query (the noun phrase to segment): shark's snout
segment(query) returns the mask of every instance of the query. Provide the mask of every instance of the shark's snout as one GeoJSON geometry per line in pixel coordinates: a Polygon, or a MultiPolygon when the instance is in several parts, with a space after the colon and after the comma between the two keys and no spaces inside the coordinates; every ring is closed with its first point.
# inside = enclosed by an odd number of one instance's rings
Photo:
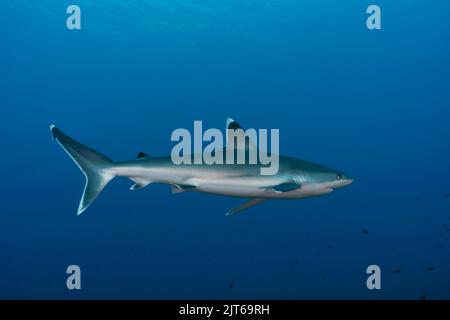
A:
{"type": "Polygon", "coordinates": [[[344,174],[340,174],[336,177],[338,178],[333,182],[333,187],[332,185],[333,190],[347,186],[353,183],[355,179],[352,177],[348,175],[344,174]]]}
{"type": "Polygon", "coordinates": [[[353,183],[355,179],[354,177],[348,175],[344,175],[342,180],[344,180],[342,181],[346,184],[343,185],[349,185],[353,183]]]}
{"type": "Polygon", "coordinates": [[[351,178],[343,180],[343,182],[342,186],[346,186],[352,184],[354,182],[354,178],[351,178]]]}

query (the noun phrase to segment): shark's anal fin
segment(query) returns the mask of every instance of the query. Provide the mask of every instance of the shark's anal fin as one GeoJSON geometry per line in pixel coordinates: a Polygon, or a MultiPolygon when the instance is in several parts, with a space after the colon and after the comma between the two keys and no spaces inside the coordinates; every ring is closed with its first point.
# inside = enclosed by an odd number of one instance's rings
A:
{"type": "Polygon", "coordinates": [[[178,184],[173,184],[171,187],[172,193],[175,194],[181,193],[187,191],[194,190],[196,187],[192,185],[178,184]]]}
{"type": "Polygon", "coordinates": [[[271,186],[263,187],[266,191],[270,191],[271,190],[277,193],[282,193],[296,190],[301,188],[301,185],[293,182],[289,182],[285,183],[282,183],[277,185],[271,186]]]}
{"type": "Polygon", "coordinates": [[[261,203],[267,200],[268,199],[260,198],[254,198],[250,200],[234,208],[233,208],[226,213],[226,215],[232,215],[240,212],[251,207],[261,203]]]}
{"type": "Polygon", "coordinates": [[[129,178],[135,182],[130,188],[131,191],[137,190],[143,188],[149,184],[153,182],[139,177],[131,177],[129,178]]]}

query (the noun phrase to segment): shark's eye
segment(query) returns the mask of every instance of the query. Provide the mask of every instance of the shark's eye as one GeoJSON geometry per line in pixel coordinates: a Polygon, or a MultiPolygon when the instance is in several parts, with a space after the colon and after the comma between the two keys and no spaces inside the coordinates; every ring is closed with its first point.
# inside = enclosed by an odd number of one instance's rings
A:
{"type": "Polygon", "coordinates": [[[342,175],[340,174],[339,173],[336,177],[337,180],[341,180],[342,179],[342,175]]]}

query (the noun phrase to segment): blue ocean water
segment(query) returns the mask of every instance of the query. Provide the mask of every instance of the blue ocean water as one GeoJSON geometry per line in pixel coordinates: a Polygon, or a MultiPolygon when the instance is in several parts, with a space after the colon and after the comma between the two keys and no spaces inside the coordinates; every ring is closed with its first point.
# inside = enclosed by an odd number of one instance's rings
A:
{"type": "Polygon", "coordinates": [[[50,1],[0,0],[0,85],[2,168],[0,215],[0,299],[22,298],[231,299],[450,299],[450,198],[444,196],[450,191],[450,41],[449,1],[367,1],[229,0],[102,0],[50,1]],[[54,123],[66,133],[117,160],[131,160],[140,151],[155,155],[168,155],[174,144],[169,139],[174,128],[191,128],[194,120],[202,120],[206,127],[224,128],[226,117],[234,117],[243,127],[280,129],[280,153],[337,168],[356,177],[355,184],[326,196],[296,201],[269,201],[233,217],[223,215],[242,200],[191,192],[173,196],[167,186],[155,184],[131,193],[129,179],[115,179],[83,215],[75,215],[85,177],[52,139],[47,125],[54,123]],[[366,29],[366,6],[375,3],[382,8],[382,30],[366,29]],[[82,291],[66,289],[66,268],[73,263],[82,269],[82,291]],[[73,3],[81,7],[82,29],[69,31],[66,27],[66,7],[73,3]],[[381,290],[366,289],[366,267],[373,264],[381,266],[381,290]]]}

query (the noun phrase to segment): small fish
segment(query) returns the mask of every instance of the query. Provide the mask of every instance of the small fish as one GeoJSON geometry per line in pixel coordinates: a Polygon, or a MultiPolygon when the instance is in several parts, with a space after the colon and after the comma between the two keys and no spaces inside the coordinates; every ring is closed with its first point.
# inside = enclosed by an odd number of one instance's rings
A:
{"type": "Polygon", "coordinates": [[[332,245],[328,245],[329,246],[327,247],[331,249],[335,247],[332,245]]]}
{"type": "Polygon", "coordinates": [[[427,267],[426,270],[429,271],[433,271],[436,269],[433,267],[427,267]]]}
{"type": "Polygon", "coordinates": [[[446,193],[444,197],[446,198],[450,197],[450,193],[447,193],[447,195],[446,193]]]}
{"type": "Polygon", "coordinates": [[[447,224],[443,224],[442,223],[441,228],[445,228],[449,225],[447,224]]]}
{"type": "Polygon", "coordinates": [[[234,281],[230,282],[229,287],[231,290],[234,286],[234,282],[232,282],[234,281]]]}
{"type": "Polygon", "coordinates": [[[326,280],[328,278],[325,277],[321,277],[321,280],[326,280]]]}
{"type": "Polygon", "coordinates": [[[296,258],[295,260],[295,264],[298,264],[298,259],[296,258]]]}
{"type": "Polygon", "coordinates": [[[426,296],[424,295],[421,296],[421,298],[420,296],[418,300],[426,300],[426,296]]]}
{"type": "Polygon", "coordinates": [[[369,234],[369,231],[365,229],[363,229],[362,232],[364,234],[369,234]]]}
{"type": "Polygon", "coordinates": [[[399,269],[394,269],[392,272],[395,274],[400,273],[401,270],[399,269]]]}
{"type": "Polygon", "coordinates": [[[443,244],[439,243],[436,245],[440,248],[444,247],[443,246],[443,244]]]}

